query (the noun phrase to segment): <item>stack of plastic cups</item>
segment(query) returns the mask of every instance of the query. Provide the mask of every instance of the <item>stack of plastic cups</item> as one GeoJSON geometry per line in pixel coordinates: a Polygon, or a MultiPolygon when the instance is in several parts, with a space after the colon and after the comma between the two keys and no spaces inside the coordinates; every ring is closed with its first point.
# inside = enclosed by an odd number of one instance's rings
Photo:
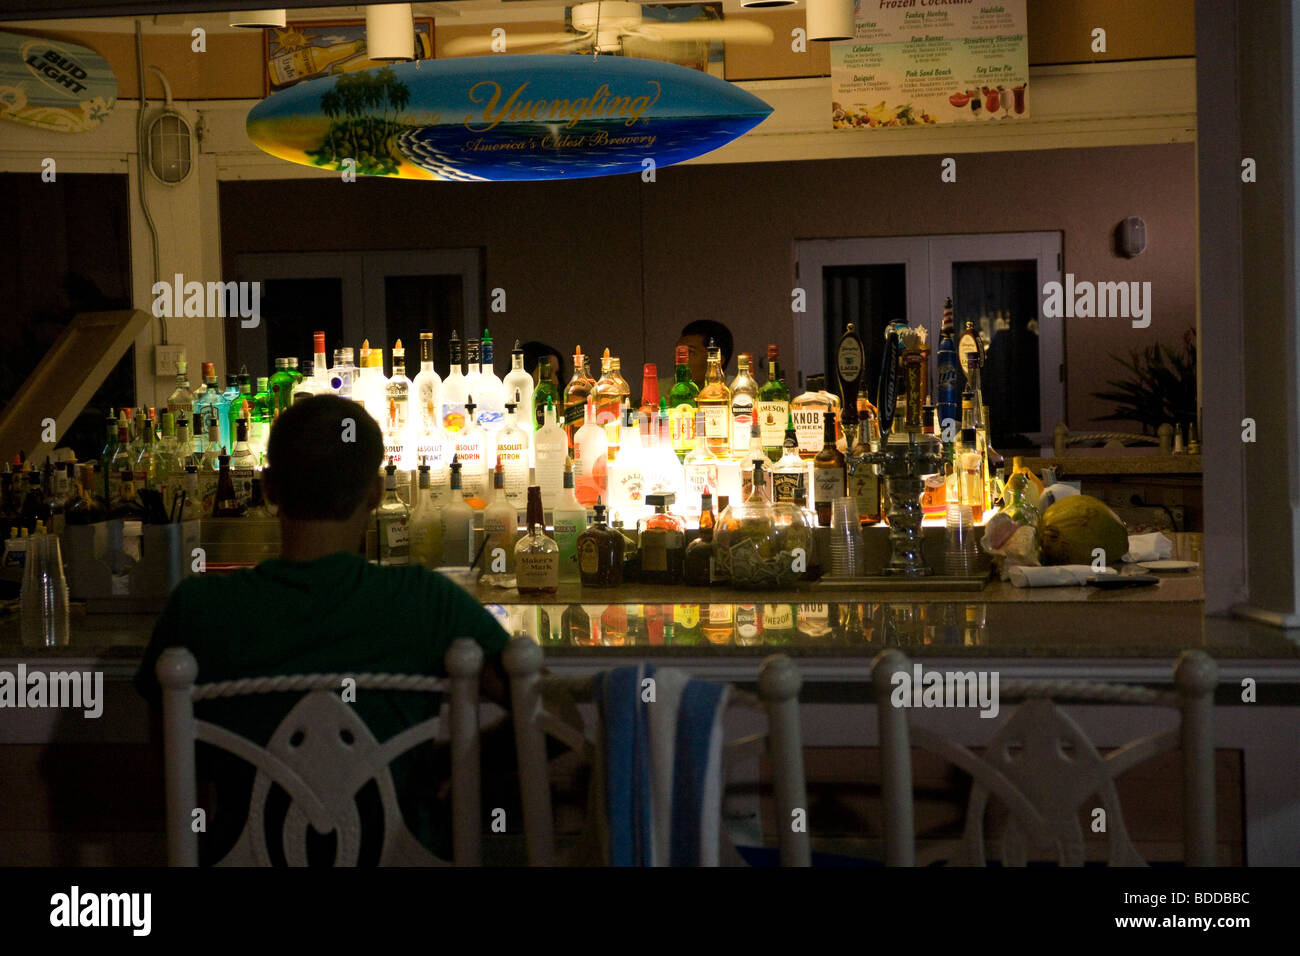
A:
{"type": "Polygon", "coordinates": [[[830,534],[831,575],[835,577],[859,577],[864,574],[865,560],[864,543],[855,498],[841,497],[833,499],[830,534]]]}
{"type": "Polygon", "coordinates": [[[961,466],[961,451],[956,456],[954,479],[949,488],[946,510],[946,543],[944,561],[945,574],[952,576],[969,576],[976,573],[976,565],[979,556],[973,510],[970,503],[964,470],[961,466]],[[956,494],[951,493],[955,485],[956,494]]]}
{"type": "Polygon", "coordinates": [[[22,644],[27,647],[67,647],[70,641],[69,596],[62,564],[59,538],[48,534],[39,534],[29,538],[20,599],[20,634],[22,644]]]}

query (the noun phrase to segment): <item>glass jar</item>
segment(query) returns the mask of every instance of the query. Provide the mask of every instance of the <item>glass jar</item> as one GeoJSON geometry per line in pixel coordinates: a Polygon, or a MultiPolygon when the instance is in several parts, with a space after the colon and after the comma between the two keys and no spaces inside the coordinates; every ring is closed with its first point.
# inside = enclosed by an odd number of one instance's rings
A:
{"type": "Polygon", "coordinates": [[[808,567],[809,542],[805,525],[803,534],[799,534],[800,524],[794,520],[793,509],[783,512],[780,524],[777,511],[763,493],[762,466],[756,466],[751,496],[742,503],[729,505],[718,520],[714,535],[714,561],[718,577],[741,589],[770,590],[791,587],[808,567]]]}

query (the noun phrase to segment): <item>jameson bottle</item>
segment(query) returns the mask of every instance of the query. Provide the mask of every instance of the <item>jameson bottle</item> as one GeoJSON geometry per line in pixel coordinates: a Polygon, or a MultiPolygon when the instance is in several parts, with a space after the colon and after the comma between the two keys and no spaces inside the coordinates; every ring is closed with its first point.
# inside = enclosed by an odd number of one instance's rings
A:
{"type": "Polygon", "coordinates": [[[768,373],[766,382],[759,388],[756,405],[762,443],[770,461],[777,462],[783,455],[783,443],[790,401],[790,393],[783,380],[780,369],[778,346],[770,343],[767,347],[767,361],[768,373]]]}
{"type": "Polygon", "coordinates": [[[667,404],[669,411],[670,433],[673,450],[681,462],[696,447],[696,422],[697,398],[700,388],[692,381],[689,360],[689,347],[679,346],[676,350],[675,361],[675,381],[668,395],[667,404]]]}

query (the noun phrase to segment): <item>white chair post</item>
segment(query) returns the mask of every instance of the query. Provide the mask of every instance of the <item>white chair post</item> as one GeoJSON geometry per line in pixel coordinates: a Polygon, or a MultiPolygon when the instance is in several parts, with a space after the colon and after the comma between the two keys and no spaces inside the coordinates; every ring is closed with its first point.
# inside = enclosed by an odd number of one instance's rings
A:
{"type": "Polygon", "coordinates": [[[785,655],[772,655],[761,664],[758,681],[759,695],[763,701],[768,714],[778,835],[781,859],[784,866],[809,867],[811,863],[808,811],[802,752],[802,739],[798,697],[802,682],[801,675],[795,662],[785,655]],[[800,828],[795,830],[795,813],[801,813],[800,828]]]}
{"type": "Polygon", "coordinates": [[[459,638],[453,642],[445,657],[445,666],[451,681],[449,728],[452,777],[453,833],[453,853],[455,866],[481,866],[481,785],[479,712],[479,687],[484,656],[481,647],[470,638],[459,638]]]}
{"type": "Polygon", "coordinates": [[[544,732],[540,724],[542,710],[540,673],[544,656],[542,648],[529,637],[520,635],[512,639],[503,653],[503,663],[510,677],[512,717],[514,724],[527,849],[530,866],[554,866],[554,836],[549,773],[544,732]]]}
{"type": "Polygon", "coordinates": [[[1181,704],[1181,742],[1184,784],[1183,790],[1185,861],[1187,866],[1214,866],[1216,854],[1216,796],[1214,786],[1214,692],[1218,677],[1217,664],[1202,650],[1188,650],[1181,654],[1175,669],[1175,681],[1181,704]]]}
{"type": "Polygon", "coordinates": [[[882,783],[884,854],[886,866],[915,866],[915,843],[910,738],[906,709],[892,707],[893,674],[908,672],[909,661],[901,651],[891,648],[881,652],[873,661],[872,676],[877,709],[882,783]]]}
{"type": "Polygon", "coordinates": [[[169,866],[198,866],[198,835],[192,830],[192,813],[197,806],[195,756],[195,735],[192,690],[197,674],[197,661],[186,648],[173,647],[165,650],[158,659],[155,671],[162,689],[167,844],[169,866]]]}

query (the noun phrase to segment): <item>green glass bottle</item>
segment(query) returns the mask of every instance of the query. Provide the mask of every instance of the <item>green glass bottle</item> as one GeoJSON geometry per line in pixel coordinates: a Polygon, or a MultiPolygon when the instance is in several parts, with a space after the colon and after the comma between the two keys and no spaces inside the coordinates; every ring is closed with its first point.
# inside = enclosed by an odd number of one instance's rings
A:
{"type": "Polygon", "coordinates": [[[542,357],[539,361],[539,379],[533,393],[533,410],[536,429],[541,429],[545,423],[544,414],[548,402],[556,409],[562,408],[562,400],[558,389],[551,379],[552,373],[551,361],[549,357],[542,357]]]}
{"type": "Polygon", "coordinates": [[[771,461],[777,462],[783,455],[783,442],[789,409],[790,393],[783,380],[780,372],[778,347],[770,344],[767,348],[768,372],[767,381],[759,388],[756,406],[756,413],[760,428],[760,439],[765,452],[771,461]]]}
{"type": "Polygon", "coordinates": [[[680,346],[676,349],[675,380],[667,398],[672,446],[680,461],[684,461],[687,454],[694,449],[696,442],[696,412],[699,387],[692,381],[688,347],[680,346]]]}
{"type": "Polygon", "coordinates": [[[284,411],[289,405],[291,401],[294,378],[288,367],[288,358],[275,358],[275,371],[269,381],[270,389],[275,399],[275,414],[284,411]]]}

